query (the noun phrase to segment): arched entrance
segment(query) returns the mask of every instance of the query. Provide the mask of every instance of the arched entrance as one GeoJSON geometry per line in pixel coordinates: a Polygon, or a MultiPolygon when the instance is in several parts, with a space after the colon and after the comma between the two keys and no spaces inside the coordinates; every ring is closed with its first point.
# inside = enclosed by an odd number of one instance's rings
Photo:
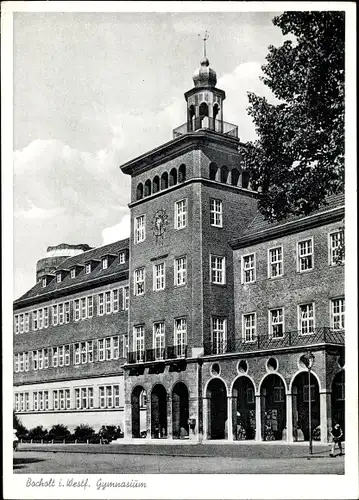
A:
{"type": "Polygon", "coordinates": [[[208,402],[208,439],[225,439],[226,435],[227,409],[227,393],[225,385],[222,380],[215,378],[210,381],[207,387],[207,391],[206,395],[208,402]]]}
{"type": "Polygon", "coordinates": [[[342,429],[345,437],[345,371],[341,370],[340,372],[335,375],[332,385],[332,426],[333,425],[338,422],[342,429]]]}
{"type": "Polygon", "coordinates": [[[173,389],[172,396],[172,411],[173,439],[180,439],[187,438],[189,433],[188,421],[189,415],[189,401],[188,390],[185,384],[181,382],[177,382],[173,389]]]}
{"type": "MultiPolygon", "coordinates": [[[[300,372],[295,378],[292,385],[292,398],[293,420],[293,436],[295,441],[309,440],[309,387],[308,372],[300,372]]],[[[311,422],[312,436],[313,440],[320,440],[320,431],[315,429],[320,425],[320,409],[319,386],[316,378],[311,372],[310,376],[311,398],[311,422]]]]}
{"type": "Polygon", "coordinates": [[[233,397],[232,402],[233,415],[232,419],[233,423],[233,434],[234,440],[249,440],[255,438],[256,421],[255,420],[255,389],[251,380],[247,376],[242,376],[236,380],[233,386],[232,397],[233,397]]]}
{"type": "Polygon", "coordinates": [[[142,386],[136,386],[133,390],[131,396],[131,409],[132,431],[132,438],[141,438],[141,429],[144,430],[146,429],[146,413],[145,411],[141,413],[141,407],[144,407],[145,403],[144,402],[146,398],[146,392],[142,386]]]}
{"type": "Polygon", "coordinates": [[[284,382],[277,374],[271,374],[266,377],[262,383],[260,392],[261,400],[261,416],[262,438],[264,441],[283,440],[283,431],[286,426],[286,398],[284,382]]]}
{"type": "Polygon", "coordinates": [[[153,388],[151,394],[151,437],[155,439],[158,438],[163,438],[167,437],[167,394],[164,386],[160,384],[156,384],[153,388]]]}

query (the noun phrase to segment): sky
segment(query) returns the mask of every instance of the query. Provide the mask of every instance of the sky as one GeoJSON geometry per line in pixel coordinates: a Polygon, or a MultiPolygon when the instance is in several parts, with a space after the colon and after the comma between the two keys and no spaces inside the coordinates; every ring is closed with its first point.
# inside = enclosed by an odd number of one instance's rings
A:
{"type": "Polygon", "coordinates": [[[121,172],[120,165],[159,145],[172,139],[172,130],[186,121],[184,92],[193,87],[192,76],[203,55],[203,42],[199,35],[208,30],[207,55],[217,74],[217,87],[225,89],[224,120],[238,125],[240,140],[255,140],[255,129],[246,111],[249,91],[271,98],[271,93],[260,80],[261,70],[270,45],[280,46],[284,40],[281,30],[271,23],[277,13],[254,12],[125,13],[17,12],[14,16],[14,104],[14,298],[18,298],[35,284],[36,262],[45,256],[47,247],[65,243],[98,246],[127,237],[129,233],[130,178],[121,172]]]}

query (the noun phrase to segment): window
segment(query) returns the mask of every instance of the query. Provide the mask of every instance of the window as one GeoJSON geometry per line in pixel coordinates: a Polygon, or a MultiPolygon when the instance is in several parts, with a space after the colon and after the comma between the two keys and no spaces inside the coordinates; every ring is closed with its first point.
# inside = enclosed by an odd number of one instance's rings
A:
{"type": "Polygon", "coordinates": [[[222,228],[223,226],[222,202],[221,200],[215,199],[211,199],[210,202],[210,222],[211,226],[219,227],[222,228]]]}
{"type": "Polygon", "coordinates": [[[225,353],[227,349],[226,326],[226,319],[221,317],[212,317],[212,353],[215,354],[225,353]]]}
{"type": "Polygon", "coordinates": [[[186,353],[187,341],[187,325],[186,318],[180,318],[175,320],[174,325],[174,337],[175,355],[178,357],[185,357],[186,353]]]}
{"type": "Polygon", "coordinates": [[[251,254],[243,256],[242,257],[242,282],[243,284],[255,282],[256,278],[255,267],[255,254],[251,254]]]}
{"type": "Polygon", "coordinates": [[[159,323],[154,323],[153,328],[153,346],[155,357],[156,360],[160,360],[164,359],[165,336],[165,326],[164,322],[157,322],[159,323]]]}
{"type": "Polygon", "coordinates": [[[249,314],[244,314],[243,316],[242,331],[242,337],[244,342],[251,342],[255,341],[256,337],[256,315],[255,313],[251,313],[249,314]]]}
{"type": "Polygon", "coordinates": [[[112,292],[108,291],[106,292],[105,293],[105,310],[106,314],[110,314],[112,311],[111,294],[111,293],[112,292]]]}
{"type": "Polygon", "coordinates": [[[298,263],[298,271],[301,272],[313,269],[313,260],[314,262],[313,255],[313,238],[299,242],[298,243],[297,251],[298,263]]]}
{"type": "Polygon", "coordinates": [[[58,317],[59,323],[60,325],[64,323],[64,305],[63,303],[58,305],[58,317]]]}
{"type": "Polygon", "coordinates": [[[153,282],[153,289],[156,291],[164,290],[165,288],[165,263],[162,263],[154,265],[153,282]]]}
{"type": "Polygon", "coordinates": [[[98,340],[98,361],[103,361],[105,359],[104,348],[104,341],[105,340],[102,339],[98,340]]]}
{"type": "Polygon", "coordinates": [[[174,225],[175,229],[182,229],[186,227],[187,223],[187,200],[185,199],[179,201],[175,203],[175,216],[174,225]]]}
{"type": "Polygon", "coordinates": [[[129,287],[127,286],[125,286],[123,290],[123,308],[124,310],[128,310],[129,308],[129,287]]]}
{"type": "Polygon", "coordinates": [[[108,268],[108,258],[106,257],[105,256],[102,260],[102,269],[104,270],[108,268]]]}
{"type": "Polygon", "coordinates": [[[36,310],[34,311],[32,311],[33,330],[35,330],[35,332],[38,328],[38,317],[37,315],[38,311],[36,310]]]}
{"type": "Polygon", "coordinates": [[[112,337],[112,358],[115,359],[119,359],[119,338],[117,335],[116,337],[112,337]]]}
{"type": "Polygon", "coordinates": [[[54,367],[58,367],[59,359],[59,348],[57,347],[53,347],[52,350],[52,366],[54,367]]]}
{"type": "MultiPolygon", "coordinates": [[[[29,332],[29,325],[30,325],[29,321],[30,317],[29,313],[25,313],[25,319],[24,330],[25,332],[29,332]]],[[[48,308],[45,308],[45,311],[47,311],[47,319],[48,317],[48,308]]],[[[48,324],[48,322],[46,326],[47,328],[48,324]]]]}
{"type": "Polygon", "coordinates": [[[283,275],[283,251],[282,247],[275,247],[277,248],[269,249],[269,278],[271,278],[278,277],[283,275]]]}
{"type": "Polygon", "coordinates": [[[105,294],[101,293],[99,294],[98,295],[98,315],[103,315],[104,313],[104,295],[105,294]]]}
{"type": "Polygon", "coordinates": [[[38,406],[38,394],[39,393],[35,392],[33,394],[33,409],[34,411],[38,411],[39,407],[38,406]]]}
{"type": "Polygon", "coordinates": [[[270,329],[269,334],[270,338],[283,338],[284,334],[284,313],[283,308],[278,308],[269,311],[269,325],[270,329]]]}
{"type": "Polygon", "coordinates": [[[111,358],[111,338],[106,338],[105,341],[105,358],[106,360],[110,360],[111,358]]]}
{"type": "Polygon", "coordinates": [[[60,283],[61,281],[61,273],[59,273],[56,275],[56,279],[57,283],[60,283]]]}
{"type": "Polygon", "coordinates": [[[85,297],[84,297],[80,299],[81,309],[81,319],[86,319],[87,315],[87,301],[85,297]]]}
{"type": "Polygon", "coordinates": [[[64,346],[65,360],[65,364],[66,366],[70,365],[70,345],[66,345],[64,346]]]}
{"type": "Polygon", "coordinates": [[[93,388],[91,387],[83,387],[81,388],[75,388],[75,405],[76,409],[89,409],[94,407],[94,395],[93,388]]]}
{"type": "Polygon", "coordinates": [[[15,334],[18,334],[20,332],[19,323],[19,316],[17,315],[15,315],[15,334]]]}
{"type": "Polygon", "coordinates": [[[225,284],[225,257],[212,255],[210,256],[211,270],[211,282],[215,284],[225,284]]]}
{"type": "Polygon", "coordinates": [[[47,283],[46,277],[43,277],[42,280],[42,287],[45,288],[47,283]]]}
{"type": "MultiPolygon", "coordinates": [[[[55,367],[61,366],[66,366],[70,365],[70,345],[61,345],[63,346],[53,347],[52,350],[52,366],[55,367]]],[[[78,358],[75,357],[75,363],[78,364],[78,358]]]]}
{"type": "Polygon", "coordinates": [[[277,402],[276,403],[280,402],[284,402],[285,398],[284,387],[282,386],[274,386],[273,389],[273,402],[277,402]]]}
{"type": "Polygon", "coordinates": [[[99,394],[100,408],[112,408],[120,406],[119,389],[119,385],[111,385],[107,386],[99,386],[99,394]]]}
{"type": "Polygon", "coordinates": [[[80,319],[80,301],[79,299],[75,299],[74,302],[74,319],[75,321],[79,321],[80,319]]]}
{"type": "Polygon", "coordinates": [[[137,244],[145,240],[145,215],[141,215],[143,216],[136,217],[134,220],[134,243],[137,244]]]}
{"type": "Polygon", "coordinates": [[[65,302],[64,306],[65,310],[65,323],[69,323],[70,321],[70,302],[65,302]]]}
{"type": "Polygon", "coordinates": [[[98,339],[98,361],[110,360],[115,359],[119,359],[119,335],[114,337],[110,337],[103,339],[98,339]]]}
{"type": "Polygon", "coordinates": [[[139,295],[143,295],[145,292],[145,268],[140,268],[135,270],[134,275],[134,294],[138,296],[139,295]]]}
{"type": "Polygon", "coordinates": [[[76,343],[75,345],[74,343],[74,362],[76,365],[81,363],[81,356],[80,347],[80,343],[76,343]]]}
{"type": "Polygon", "coordinates": [[[43,310],[44,321],[43,324],[44,328],[48,328],[49,324],[49,308],[47,307],[46,306],[43,310]]]}
{"type": "Polygon", "coordinates": [[[113,310],[114,313],[119,311],[119,292],[117,289],[112,291],[113,310]]]}
{"type": "Polygon", "coordinates": [[[85,272],[86,274],[90,274],[91,272],[91,263],[87,263],[85,266],[85,272]]]}
{"type": "Polygon", "coordinates": [[[52,308],[52,322],[54,326],[58,325],[58,305],[53,305],[52,308]]]}
{"type": "Polygon", "coordinates": [[[72,268],[70,271],[70,276],[72,279],[76,277],[76,268],[72,268]]]}
{"type": "Polygon", "coordinates": [[[175,267],[174,282],[175,286],[181,286],[186,284],[187,276],[187,259],[186,256],[175,259],[175,267]]]}
{"type": "Polygon", "coordinates": [[[126,255],[125,252],[120,252],[119,255],[119,263],[121,264],[125,263],[126,259],[126,255]]]}
{"type": "Polygon", "coordinates": [[[29,371],[30,365],[30,354],[31,353],[27,352],[23,354],[24,358],[24,369],[26,372],[29,371]]]}
{"type": "Polygon", "coordinates": [[[335,330],[344,330],[345,326],[345,302],[344,298],[337,298],[339,299],[335,299],[331,300],[331,328],[335,330]]]}
{"type": "MultiPolygon", "coordinates": [[[[303,402],[309,402],[309,385],[303,385],[303,402]]],[[[315,401],[315,386],[313,385],[311,385],[311,401],[315,401]]]]}
{"type": "Polygon", "coordinates": [[[246,391],[246,402],[250,404],[253,403],[254,403],[254,392],[253,388],[248,387],[246,391]]]}
{"type": "Polygon", "coordinates": [[[134,329],[134,336],[133,340],[134,344],[134,351],[136,354],[136,361],[144,361],[144,327],[145,326],[141,325],[139,326],[135,326],[134,329]]]}
{"type": "Polygon", "coordinates": [[[310,334],[314,333],[314,327],[315,323],[314,318],[314,302],[309,304],[299,305],[299,328],[300,334],[310,334]]]}
{"type": "Polygon", "coordinates": [[[36,411],[41,411],[48,410],[49,408],[49,395],[48,391],[37,391],[33,393],[33,409],[36,411]]]}
{"type": "Polygon", "coordinates": [[[127,356],[129,349],[128,339],[128,335],[123,335],[122,340],[122,344],[123,348],[122,355],[123,358],[127,358],[127,356]]]}
{"type": "Polygon", "coordinates": [[[18,412],[20,411],[20,404],[19,399],[20,395],[21,394],[17,393],[15,395],[15,411],[18,412]]]}
{"type": "Polygon", "coordinates": [[[340,230],[329,234],[329,265],[336,265],[344,262],[344,234],[342,230],[340,230]]]}
{"type": "Polygon", "coordinates": [[[32,354],[32,362],[33,370],[38,370],[39,365],[38,360],[38,351],[33,351],[32,354]]]}
{"type": "Polygon", "coordinates": [[[23,333],[24,329],[24,315],[22,314],[20,314],[19,325],[20,323],[19,332],[22,333],[23,333]]]}

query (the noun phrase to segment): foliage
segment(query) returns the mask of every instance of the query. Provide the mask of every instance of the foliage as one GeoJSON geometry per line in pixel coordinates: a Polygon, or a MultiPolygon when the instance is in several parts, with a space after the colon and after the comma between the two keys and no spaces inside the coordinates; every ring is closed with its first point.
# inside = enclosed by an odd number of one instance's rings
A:
{"type": "Polygon", "coordinates": [[[336,11],[298,12],[292,11],[275,17],[272,23],[280,28],[284,34],[295,40],[288,39],[279,47],[270,46],[266,64],[262,67],[265,76],[261,79],[271,90],[279,103],[271,104],[264,98],[249,92],[249,106],[248,111],[254,122],[259,140],[244,145],[240,149],[246,169],[252,172],[252,186],[262,191],[259,208],[266,218],[280,220],[290,214],[308,214],[324,202],[326,196],[342,191],[344,183],[344,65],[345,13],[336,11]]]}
{"type": "Polygon", "coordinates": [[[99,433],[100,438],[109,442],[111,442],[111,441],[119,438],[122,437],[121,427],[119,426],[115,426],[111,425],[107,426],[103,425],[100,430],[99,433]]]}
{"type": "Polygon", "coordinates": [[[91,427],[85,424],[80,424],[82,425],[77,426],[74,431],[74,435],[75,439],[83,440],[86,439],[90,439],[94,436],[95,432],[95,430],[91,427]]]}
{"type": "Polygon", "coordinates": [[[31,439],[35,439],[37,440],[42,439],[46,439],[48,435],[48,433],[47,429],[44,429],[43,426],[37,426],[29,431],[28,434],[28,438],[31,439]]]}
{"type": "Polygon", "coordinates": [[[70,436],[70,432],[67,427],[61,424],[58,424],[53,426],[50,430],[48,435],[49,439],[54,439],[54,440],[58,439],[62,439],[62,440],[70,436]]]}
{"type": "Polygon", "coordinates": [[[16,429],[17,433],[17,436],[19,439],[27,437],[28,431],[14,411],[13,412],[13,428],[16,429]]]}

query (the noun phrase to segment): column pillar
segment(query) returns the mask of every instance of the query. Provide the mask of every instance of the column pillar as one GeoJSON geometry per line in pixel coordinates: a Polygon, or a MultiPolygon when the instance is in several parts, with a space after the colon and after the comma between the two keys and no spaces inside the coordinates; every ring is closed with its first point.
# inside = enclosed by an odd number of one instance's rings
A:
{"type": "Polygon", "coordinates": [[[172,398],[173,397],[169,396],[167,398],[167,439],[172,439],[173,435],[172,422],[172,398]]]}
{"type": "Polygon", "coordinates": [[[131,403],[125,403],[124,406],[124,438],[127,439],[131,439],[132,437],[132,417],[131,412],[132,410],[131,403]]]}
{"type": "Polygon", "coordinates": [[[256,411],[255,409],[256,427],[255,439],[256,441],[260,441],[262,440],[261,429],[261,396],[256,394],[255,399],[255,403],[256,411]]]}
{"type": "Polygon", "coordinates": [[[233,441],[233,423],[232,404],[232,396],[227,396],[227,440],[229,441],[233,441]]]}
{"type": "Polygon", "coordinates": [[[147,439],[152,439],[151,419],[151,408],[152,406],[151,395],[148,399],[147,397],[146,412],[146,425],[147,435],[147,439]]]}
{"type": "Polygon", "coordinates": [[[293,419],[292,398],[292,394],[286,394],[286,420],[287,438],[287,442],[293,442],[293,419]]]}
{"type": "Polygon", "coordinates": [[[328,443],[328,430],[332,427],[332,423],[331,392],[321,392],[320,395],[320,419],[321,441],[323,443],[328,443]]]}
{"type": "Polygon", "coordinates": [[[208,440],[209,439],[208,418],[208,405],[209,403],[208,398],[204,397],[203,398],[203,438],[204,440],[208,440]]]}

